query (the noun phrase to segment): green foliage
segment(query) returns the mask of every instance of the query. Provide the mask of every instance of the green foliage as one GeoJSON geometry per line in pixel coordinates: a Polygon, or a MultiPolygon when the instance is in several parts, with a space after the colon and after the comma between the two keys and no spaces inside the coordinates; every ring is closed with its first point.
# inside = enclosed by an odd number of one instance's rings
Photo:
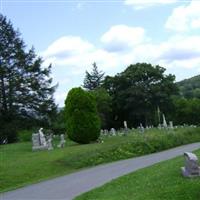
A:
{"type": "MultiPolygon", "coordinates": [[[[200,194],[199,190],[200,186],[200,182],[198,178],[192,179],[183,178],[180,172],[180,169],[184,164],[183,156],[177,158],[165,161],[143,169],[138,170],[134,172],[116,179],[100,187],[83,194],[74,199],[77,200],[118,200],[116,199],[123,200],[162,200],[195,200],[200,199],[200,194]]],[[[200,150],[194,153],[199,157],[200,155],[200,150]]]]}
{"type": "MultiPolygon", "coordinates": [[[[27,51],[23,40],[22,40],[18,31],[14,30],[12,23],[6,19],[7,18],[0,14],[0,86],[0,122],[4,122],[5,130],[8,129],[9,132],[9,124],[13,122],[16,126],[16,130],[15,133],[23,126],[27,127],[26,123],[31,121],[32,125],[33,124],[38,121],[47,125],[49,125],[53,116],[55,112],[56,108],[53,97],[53,94],[55,90],[55,86],[51,86],[53,80],[49,77],[51,72],[51,66],[47,67],[48,68],[41,67],[42,63],[42,59],[36,56],[33,48],[27,51]]],[[[15,141],[16,137],[16,133],[14,136],[14,132],[6,134],[9,142],[15,141]],[[10,137],[11,134],[14,137],[10,137]]]]}
{"type": "Polygon", "coordinates": [[[93,69],[91,73],[90,74],[87,70],[86,72],[85,79],[84,78],[84,83],[83,87],[88,90],[92,90],[96,89],[100,87],[103,79],[104,77],[104,73],[100,71],[99,72],[96,64],[97,63],[93,63],[93,69]]]}
{"type": "Polygon", "coordinates": [[[14,122],[1,123],[2,121],[0,123],[1,124],[0,133],[0,143],[1,145],[4,141],[9,142],[13,142],[17,141],[17,128],[18,126],[16,121],[14,122]]]}
{"type": "Polygon", "coordinates": [[[174,82],[176,77],[170,74],[168,75],[164,75],[165,69],[159,66],[152,66],[151,64],[143,63],[138,63],[134,65],[130,65],[124,72],[120,73],[113,77],[107,76],[103,82],[103,86],[111,95],[113,100],[112,105],[114,120],[118,123],[116,124],[119,128],[122,125],[124,120],[128,121],[128,126],[137,126],[141,123],[148,125],[149,124],[155,124],[155,113],[158,107],[159,107],[162,112],[166,113],[170,112],[172,102],[171,98],[173,94],[176,94],[178,89],[174,82]]]}
{"type": "Polygon", "coordinates": [[[101,120],[101,128],[104,129],[109,129],[110,127],[111,121],[112,107],[112,99],[108,92],[103,88],[99,88],[92,91],[91,90],[91,94],[93,94],[96,100],[97,105],[97,109],[99,116],[101,120]]]}
{"type": "Polygon", "coordinates": [[[100,134],[100,121],[97,113],[96,106],[96,102],[93,96],[88,92],[80,88],[74,88],[69,91],[69,92],[65,102],[66,123],[67,133],[70,139],[76,142],[81,143],[88,143],[92,141],[96,141],[100,134]]]}
{"type": "Polygon", "coordinates": [[[22,130],[18,132],[18,140],[21,142],[30,142],[31,140],[33,131],[31,130],[22,130]]]}
{"type": "Polygon", "coordinates": [[[70,166],[74,168],[79,168],[97,165],[103,163],[120,160],[152,153],[157,152],[168,149],[174,147],[190,143],[200,141],[200,128],[195,129],[189,128],[179,129],[173,131],[158,130],[154,129],[149,131],[143,135],[139,134],[132,134],[126,138],[112,145],[105,146],[105,147],[96,151],[96,149],[90,151],[90,153],[85,152],[81,152],[75,156],[67,159],[63,161],[66,166],[70,166]]]}
{"type": "Polygon", "coordinates": [[[186,79],[177,83],[178,87],[179,86],[180,90],[180,94],[183,98],[184,97],[188,99],[195,98],[200,98],[200,75],[199,75],[188,79],[186,79]]]}
{"type": "Polygon", "coordinates": [[[61,109],[56,115],[54,118],[54,120],[52,124],[52,127],[51,127],[54,133],[55,134],[59,134],[57,135],[64,134],[66,132],[65,117],[64,109],[61,109]]]}
{"type": "Polygon", "coordinates": [[[174,98],[174,111],[172,114],[174,121],[177,124],[192,124],[196,125],[200,124],[200,114],[199,116],[200,110],[200,99],[194,98],[192,99],[180,98],[176,97],[178,98],[174,98]]]}

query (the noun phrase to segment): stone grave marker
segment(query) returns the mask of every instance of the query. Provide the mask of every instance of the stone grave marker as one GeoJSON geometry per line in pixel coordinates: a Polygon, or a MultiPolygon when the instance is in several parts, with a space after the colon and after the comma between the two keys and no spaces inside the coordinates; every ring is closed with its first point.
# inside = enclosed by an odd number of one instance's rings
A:
{"type": "Polygon", "coordinates": [[[112,136],[116,136],[116,130],[113,128],[111,128],[110,132],[112,136]]]}
{"type": "Polygon", "coordinates": [[[43,133],[43,128],[40,128],[38,133],[33,133],[32,136],[32,148],[33,152],[35,150],[43,150],[48,149],[48,147],[45,137],[43,133]]]}
{"type": "Polygon", "coordinates": [[[198,159],[196,155],[192,153],[188,152],[186,152],[184,153],[185,161],[185,167],[183,167],[181,168],[182,174],[182,175],[186,177],[191,177],[189,178],[200,176],[200,168],[198,164],[198,159]]]}
{"type": "Polygon", "coordinates": [[[140,128],[140,132],[143,133],[144,133],[144,129],[145,130],[142,124],[143,123],[140,123],[140,127],[138,128],[140,128]]]}
{"type": "Polygon", "coordinates": [[[163,127],[166,128],[167,128],[167,122],[166,121],[164,113],[163,116],[163,127]]]}
{"type": "Polygon", "coordinates": [[[64,134],[61,134],[60,137],[60,143],[58,145],[59,148],[64,148],[66,140],[65,141],[64,134]]]}
{"type": "Polygon", "coordinates": [[[170,129],[174,129],[173,124],[173,122],[171,121],[169,121],[169,127],[170,129]]]}

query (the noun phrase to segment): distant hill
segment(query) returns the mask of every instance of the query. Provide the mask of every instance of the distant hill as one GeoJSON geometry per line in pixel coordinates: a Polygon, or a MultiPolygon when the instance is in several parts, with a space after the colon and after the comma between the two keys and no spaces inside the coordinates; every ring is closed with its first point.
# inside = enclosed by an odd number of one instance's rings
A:
{"type": "Polygon", "coordinates": [[[198,76],[195,76],[191,78],[183,80],[179,82],[177,82],[177,84],[180,90],[180,95],[186,98],[200,98],[200,75],[196,75],[198,76]]]}

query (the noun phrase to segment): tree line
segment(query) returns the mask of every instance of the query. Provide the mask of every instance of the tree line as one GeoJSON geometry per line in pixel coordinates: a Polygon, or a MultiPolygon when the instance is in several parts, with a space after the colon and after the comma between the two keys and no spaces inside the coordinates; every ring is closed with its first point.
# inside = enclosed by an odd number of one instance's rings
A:
{"type": "MultiPolygon", "coordinates": [[[[119,128],[123,126],[123,121],[127,121],[130,127],[137,127],[141,123],[145,126],[153,125],[156,126],[160,123],[162,114],[165,114],[168,121],[172,121],[176,124],[200,124],[200,118],[198,114],[200,111],[200,99],[196,96],[192,97],[184,96],[180,84],[175,82],[175,76],[171,74],[165,74],[166,69],[158,65],[154,66],[147,63],[140,63],[129,65],[124,71],[113,76],[104,76],[104,72],[99,72],[96,64],[94,62],[92,72],[86,72],[83,87],[90,92],[93,93],[96,98],[99,115],[101,119],[102,128],[110,128],[112,127],[119,128]]],[[[195,91],[199,90],[196,86],[195,91]]],[[[181,85],[185,84],[181,81],[181,85]]],[[[200,84],[198,82],[194,85],[200,84]]]]}

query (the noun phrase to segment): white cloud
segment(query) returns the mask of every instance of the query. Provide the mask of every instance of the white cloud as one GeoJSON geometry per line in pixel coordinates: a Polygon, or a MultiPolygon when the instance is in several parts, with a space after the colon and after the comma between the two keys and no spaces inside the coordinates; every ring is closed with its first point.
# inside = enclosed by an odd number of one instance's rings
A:
{"type": "Polygon", "coordinates": [[[187,36],[183,37],[179,36],[180,37],[173,37],[171,38],[166,42],[162,44],[162,52],[160,56],[161,59],[164,59],[169,61],[176,60],[182,61],[186,60],[195,59],[199,57],[200,57],[200,45],[199,47],[200,41],[200,36],[187,36]]]}
{"type": "Polygon", "coordinates": [[[112,52],[124,51],[128,50],[136,45],[141,43],[145,41],[145,32],[143,28],[139,27],[131,27],[124,25],[118,25],[111,27],[109,31],[104,34],[101,38],[102,43],[103,41],[104,47],[107,51],[112,52]]]}
{"type": "Polygon", "coordinates": [[[80,54],[87,51],[88,52],[93,50],[94,46],[90,43],[86,41],[81,39],[80,37],[72,36],[65,36],[60,38],[51,44],[43,54],[43,56],[47,58],[52,57],[66,58],[68,57],[75,56],[78,54],[80,54]]]}
{"type": "Polygon", "coordinates": [[[133,6],[134,9],[142,9],[153,6],[162,5],[170,4],[178,2],[178,0],[125,0],[125,4],[128,5],[133,6]]]}
{"type": "Polygon", "coordinates": [[[165,27],[170,30],[182,32],[184,31],[188,31],[188,30],[200,28],[200,1],[192,0],[189,4],[181,6],[178,7],[174,9],[171,15],[167,20],[165,27]]]}
{"type": "Polygon", "coordinates": [[[200,36],[174,36],[165,41],[158,43],[153,43],[152,40],[148,39],[143,28],[137,27],[131,27],[123,25],[118,25],[110,28],[100,39],[103,48],[97,47],[91,43],[79,37],[69,36],[62,37],[51,44],[42,54],[46,64],[52,63],[53,69],[54,81],[59,83],[59,87],[55,94],[56,101],[59,105],[63,105],[66,94],[69,89],[73,87],[77,87],[83,84],[84,74],[85,76],[85,69],[91,71],[92,63],[96,62],[99,69],[107,73],[105,74],[113,75],[124,70],[129,65],[138,62],[146,62],[154,64],[158,64],[172,71],[177,70],[181,71],[183,69],[193,71],[198,71],[200,68],[200,36]],[[116,42],[118,49],[114,48],[116,42]]]}
{"type": "Polygon", "coordinates": [[[56,92],[55,96],[54,97],[56,101],[56,105],[57,104],[60,106],[64,106],[64,100],[66,99],[68,91],[67,93],[67,91],[65,92],[56,92]]]}

